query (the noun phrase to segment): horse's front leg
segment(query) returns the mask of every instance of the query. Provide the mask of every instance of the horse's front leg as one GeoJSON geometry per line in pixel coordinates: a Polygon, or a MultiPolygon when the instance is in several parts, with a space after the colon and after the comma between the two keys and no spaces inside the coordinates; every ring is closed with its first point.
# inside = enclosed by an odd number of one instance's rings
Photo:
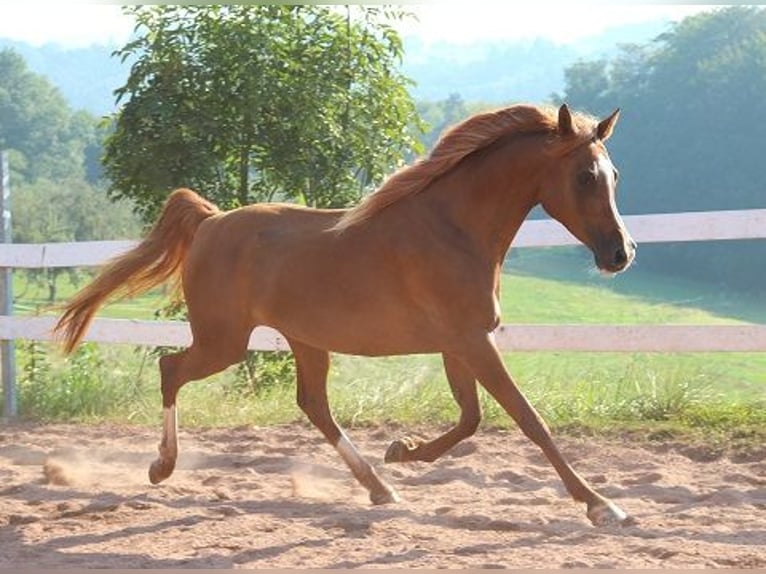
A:
{"type": "Polygon", "coordinates": [[[388,449],[385,455],[385,462],[434,461],[462,440],[474,434],[480,421],[481,415],[477,392],[475,377],[455,356],[444,354],[443,358],[446,375],[453,395],[460,408],[460,417],[458,423],[444,434],[431,441],[426,442],[407,437],[394,441],[388,449]]]}
{"type": "Polygon", "coordinates": [[[555,445],[546,424],[518,388],[503,364],[492,334],[484,334],[467,343],[463,359],[479,381],[518,424],[523,433],[539,447],[558,473],[571,496],[578,501],[586,503],[588,517],[595,526],[613,523],[625,523],[628,519],[626,514],[613,502],[594,491],[587,481],[574,471],[555,445]]]}

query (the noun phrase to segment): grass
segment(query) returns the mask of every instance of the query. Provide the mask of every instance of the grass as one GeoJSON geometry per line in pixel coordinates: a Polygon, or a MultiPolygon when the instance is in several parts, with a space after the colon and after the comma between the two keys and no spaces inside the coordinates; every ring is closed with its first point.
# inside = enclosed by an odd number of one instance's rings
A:
{"type": "MultiPolygon", "coordinates": [[[[754,353],[623,354],[622,353],[510,353],[505,356],[507,366],[529,398],[552,427],[577,432],[613,432],[617,429],[641,429],[648,435],[662,428],[665,433],[694,433],[763,438],[766,419],[766,355],[754,353]]],[[[588,273],[589,262],[582,253],[571,249],[545,250],[522,250],[511,260],[501,288],[504,322],[545,323],[668,323],[714,324],[766,321],[766,311],[761,301],[725,293],[701,285],[672,280],[637,270],[608,281],[588,273]]],[[[20,344],[19,365],[25,369],[20,391],[22,412],[27,416],[47,420],[110,421],[157,425],[161,419],[156,358],[150,349],[116,345],[85,345],[79,353],[66,360],[43,344],[20,344]]],[[[343,425],[364,425],[395,421],[407,424],[455,422],[458,413],[437,356],[369,358],[335,356],[329,390],[334,413],[343,425]]],[[[293,383],[243,384],[241,374],[234,368],[201,382],[188,384],[178,399],[182,425],[197,426],[282,423],[306,419],[295,404],[293,383]]],[[[161,293],[152,293],[136,300],[109,305],[103,314],[115,317],[151,318],[161,303],[161,293]]],[[[480,392],[485,424],[504,427],[512,426],[508,417],[492,399],[480,392]]],[[[16,283],[26,296],[18,302],[19,313],[41,308],[42,288],[16,283]]],[[[63,280],[60,286],[61,297],[69,296],[76,287],[63,280]]]]}
{"type": "Polygon", "coordinates": [[[591,256],[582,248],[519,249],[515,251],[506,266],[507,275],[501,299],[505,322],[667,324],[677,323],[706,324],[766,323],[766,307],[762,297],[734,292],[712,285],[641,271],[640,258],[628,272],[606,279],[593,270],[591,256]],[[539,279],[551,280],[540,284],[539,279]]]}
{"type": "MultiPolygon", "coordinates": [[[[69,298],[88,282],[94,276],[90,273],[84,272],[75,273],[74,277],[68,274],[62,274],[57,282],[57,302],[51,303],[48,298],[48,288],[38,277],[34,277],[27,273],[17,272],[13,276],[14,290],[14,310],[18,315],[56,314],[55,304],[69,298]]],[[[158,308],[163,305],[165,289],[158,289],[132,299],[112,302],[102,310],[103,315],[114,318],[151,319],[155,317],[158,308]]]]}

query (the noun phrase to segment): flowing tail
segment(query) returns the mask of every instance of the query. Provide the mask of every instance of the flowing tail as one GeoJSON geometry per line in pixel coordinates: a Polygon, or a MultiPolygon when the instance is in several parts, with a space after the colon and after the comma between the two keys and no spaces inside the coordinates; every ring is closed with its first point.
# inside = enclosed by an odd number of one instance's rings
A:
{"type": "Polygon", "coordinates": [[[201,222],[220,211],[217,207],[189,189],[177,189],[169,196],[158,220],[147,236],[134,248],[109,262],[92,282],[75,295],[73,299],[63,306],[63,312],[53,331],[60,338],[65,352],[70,353],[75,349],[85,334],[97,310],[111,297],[130,297],[144,292],[171,279],[179,276],[188,249],[201,222]]]}

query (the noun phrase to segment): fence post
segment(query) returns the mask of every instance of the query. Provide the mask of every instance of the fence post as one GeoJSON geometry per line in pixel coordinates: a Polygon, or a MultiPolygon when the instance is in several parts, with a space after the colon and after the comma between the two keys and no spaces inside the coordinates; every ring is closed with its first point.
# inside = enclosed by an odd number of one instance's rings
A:
{"type": "MultiPolygon", "coordinates": [[[[3,397],[3,417],[7,419],[16,417],[18,411],[16,381],[15,346],[13,340],[1,340],[0,344],[3,397]]],[[[11,198],[9,165],[7,152],[0,150],[0,243],[12,243],[11,226],[11,198]]],[[[13,314],[13,292],[12,269],[5,267],[0,269],[0,314],[9,316],[13,314]]]]}

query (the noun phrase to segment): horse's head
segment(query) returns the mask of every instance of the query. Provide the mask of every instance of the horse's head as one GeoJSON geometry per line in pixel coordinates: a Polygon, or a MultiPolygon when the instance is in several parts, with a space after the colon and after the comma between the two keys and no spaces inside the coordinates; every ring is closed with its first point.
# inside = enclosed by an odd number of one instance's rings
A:
{"type": "Polygon", "coordinates": [[[602,272],[615,273],[623,271],[630,265],[635,255],[636,246],[619,215],[615,199],[618,173],[611,161],[604,143],[611,135],[619,115],[619,110],[597,123],[591,134],[579,133],[582,127],[577,125],[565,103],[558,111],[558,136],[567,151],[557,159],[557,165],[544,176],[540,197],[543,208],[553,217],[563,224],[572,234],[592,251],[597,266],[602,272]],[[571,149],[566,145],[567,141],[575,144],[571,149]]]}

